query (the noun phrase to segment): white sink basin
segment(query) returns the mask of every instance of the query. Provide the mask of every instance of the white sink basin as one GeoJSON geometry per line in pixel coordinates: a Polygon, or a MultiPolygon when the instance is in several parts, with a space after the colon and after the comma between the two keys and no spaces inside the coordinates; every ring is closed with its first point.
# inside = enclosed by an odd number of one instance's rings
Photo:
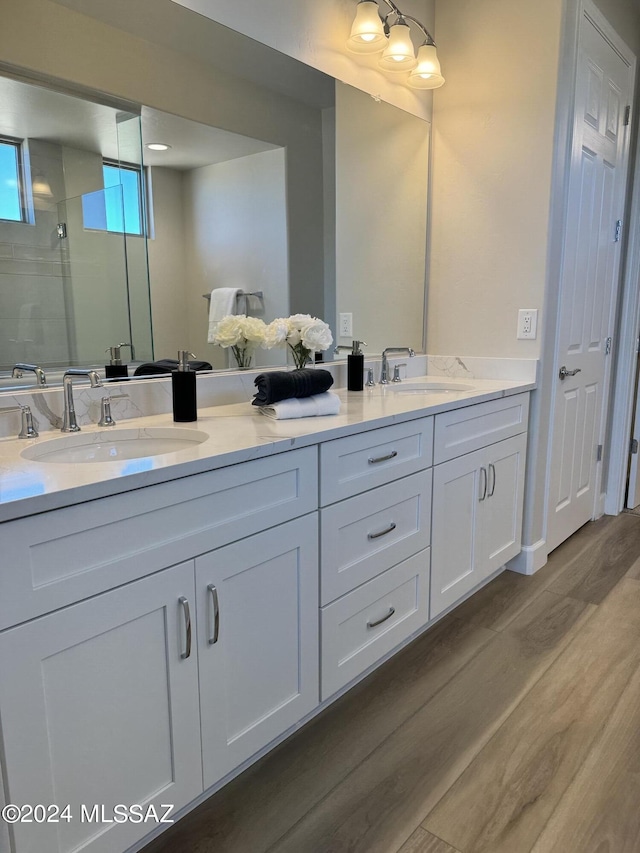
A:
{"type": "Polygon", "coordinates": [[[33,461],[57,463],[100,463],[133,459],[172,453],[197,446],[208,439],[208,434],[200,431],[183,428],[161,427],[142,429],[114,429],[97,432],[77,433],[50,440],[41,440],[26,448],[21,453],[22,457],[33,461]]]}
{"type": "Polygon", "coordinates": [[[418,395],[418,394],[433,393],[449,394],[456,393],[463,393],[475,390],[475,386],[466,384],[442,381],[437,381],[421,380],[423,381],[410,382],[392,383],[388,386],[396,393],[418,395]]]}

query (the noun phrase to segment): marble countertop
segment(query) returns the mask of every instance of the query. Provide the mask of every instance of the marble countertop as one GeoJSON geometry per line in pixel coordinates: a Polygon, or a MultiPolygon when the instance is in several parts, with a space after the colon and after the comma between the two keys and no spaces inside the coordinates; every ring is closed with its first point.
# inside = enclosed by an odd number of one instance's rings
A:
{"type": "MultiPolygon", "coordinates": [[[[190,448],[156,456],[96,463],[53,463],[26,459],[21,454],[25,449],[60,437],[61,433],[47,433],[30,440],[0,439],[0,521],[5,521],[128,491],[360,432],[534,389],[535,382],[488,379],[447,379],[447,385],[473,385],[473,390],[431,392],[427,394],[397,393],[403,386],[379,386],[359,392],[334,389],[341,399],[341,413],[333,416],[278,421],[264,416],[248,401],[199,409],[197,421],[191,424],[178,424],[182,428],[189,428],[208,434],[207,440],[190,448]]],[[[175,426],[170,413],[128,419],[107,430],[94,426],[83,426],[81,436],[95,435],[96,442],[114,435],[120,429],[139,429],[175,426]]],[[[422,378],[440,382],[444,377],[430,376],[422,378]]],[[[408,382],[420,381],[416,376],[408,382]]]]}

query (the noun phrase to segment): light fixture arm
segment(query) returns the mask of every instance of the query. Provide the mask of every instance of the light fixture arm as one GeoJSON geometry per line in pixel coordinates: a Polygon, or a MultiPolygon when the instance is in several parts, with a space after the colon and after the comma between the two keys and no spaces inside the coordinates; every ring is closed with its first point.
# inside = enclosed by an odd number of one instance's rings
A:
{"type": "MultiPolygon", "coordinates": [[[[417,25],[423,33],[425,37],[425,44],[436,46],[434,39],[424,25],[419,20],[412,16],[407,14],[404,14],[392,0],[383,0],[391,10],[400,20],[406,21],[410,21],[417,25]]],[[[382,18],[386,28],[388,26],[387,21],[388,15],[382,18]]]]}

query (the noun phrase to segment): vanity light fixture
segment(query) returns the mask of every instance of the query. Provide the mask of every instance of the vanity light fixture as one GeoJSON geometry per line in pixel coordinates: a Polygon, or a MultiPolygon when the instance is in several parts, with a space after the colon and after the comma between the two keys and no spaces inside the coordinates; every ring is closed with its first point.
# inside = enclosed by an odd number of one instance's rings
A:
{"type": "Polygon", "coordinates": [[[155,151],[165,151],[171,148],[171,146],[167,144],[157,142],[159,143],[147,143],[145,146],[147,149],[155,151]]]}
{"type": "Polygon", "coordinates": [[[411,87],[419,89],[436,89],[445,83],[437,56],[435,42],[425,26],[413,16],[404,14],[392,0],[382,0],[391,9],[385,17],[381,14],[376,0],[359,0],[347,47],[352,52],[362,54],[382,53],[378,66],[389,73],[411,72],[407,81],[411,87]],[[418,50],[417,59],[410,33],[410,23],[416,25],[424,36],[424,41],[418,50]]]}

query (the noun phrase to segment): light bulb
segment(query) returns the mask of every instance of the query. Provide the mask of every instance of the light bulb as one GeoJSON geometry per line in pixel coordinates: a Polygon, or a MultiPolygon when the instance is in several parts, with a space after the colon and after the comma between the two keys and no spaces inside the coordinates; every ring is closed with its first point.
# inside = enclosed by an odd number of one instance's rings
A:
{"type": "Polygon", "coordinates": [[[352,27],[350,36],[347,42],[347,48],[351,51],[357,53],[376,53],[383,49],[386,43],[386,39],[382,21],[379,14],[378,5],[374,0],[360,0],[356,8],[356,15],[352,27]]]}
{"type": "Polygon", "coordinates": [[[424,44],[418,49],[417,61],[417,65],[410,74],[408,82],[411,87],[421,89],[434,89],[443,85],[445,80],[441,73],[440,63],[437,57],[436,48],[434,44],[424,44]]]}
{"type": "Polygon", "coordinates": [[[404,19],[400,18],[390,29],[388,43],[379,61],[379,66],[387,71],[396,72],[404,72],[412,69],[417,65],[409,27],[404,19]]]}

